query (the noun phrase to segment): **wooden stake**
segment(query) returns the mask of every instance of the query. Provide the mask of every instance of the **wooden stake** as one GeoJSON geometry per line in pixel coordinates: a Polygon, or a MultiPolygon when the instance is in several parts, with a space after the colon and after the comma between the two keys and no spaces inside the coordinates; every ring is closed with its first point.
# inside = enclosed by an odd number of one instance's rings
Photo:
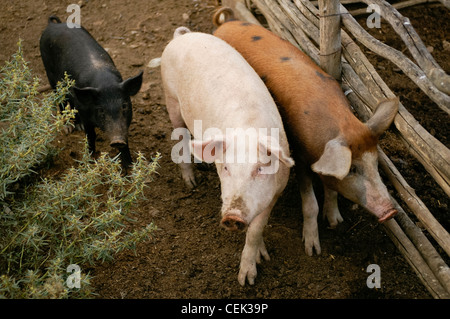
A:
{"type": "Polygon", "coordinates": [[[340,82],[341,78],[341,49],[340,26],[340,7],[339,0],[319,0],[320,30],[320,65],[323,70],[340,82]]]}
{"type": "MultiPolygon", "coordinates": [[[[398,220],[405,229],[407,236],[394,219],[388,221],[384,224],[388,234],[427,288],[435,298],[449,298],[450,269],[445,263],[420,230],[409,218],[398,203],[393,200],[399,212],[398,220]]],[[[318,43],[317,33],[320,22],[318,18],[319,12],[308,0],[294,0],[296,8],[291,1],[283,0],[251,0],[265,16],[272,30],[295,45],[302,48],[317,62],[319,58],[313,42],[318,43]]],[[[341,30],[342,44],[345,59],[342,60],[343,79],[351,88],[347,96],[361,117],[369,118],[378,101],[386,97],[394,97],[393,93],[380,77],[354,41],[345,32],[341,30]]],[[[449,150],[427,132],[418,123],[404,107],[400,104],[400,112],[395,121],[401,137],[410,148],[411,153],[418,158],[431,173],[436,180],[440,175],[444,182],[443,186],[447,185],[448,154],[449,150]]],[[[387,173],[390,178],[397,179],[393,182],[402,197],[415,200],[414,194],[397,171],[391,167],[392,163],[381,156],[382,165],[387,165],[387,173]]],[[[419,212],[420,219],[432,229],[433,236],[442,237],[438,242],[447,252],[448,248],[448,233],[439,233],[442,229],[433,225],[434,221],[424,212],[419,212]]],[[[415,204],[409,206],[413,210],[427,209],[419,199],[415,204]]]]}

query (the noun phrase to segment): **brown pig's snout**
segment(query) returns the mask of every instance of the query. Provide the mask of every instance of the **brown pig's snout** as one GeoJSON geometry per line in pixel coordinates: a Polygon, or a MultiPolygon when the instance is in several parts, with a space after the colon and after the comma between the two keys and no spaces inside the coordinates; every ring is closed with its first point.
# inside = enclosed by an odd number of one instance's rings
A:
{"type": "Polygon", "coordinates": [[[227,214],[222,218],[221,222],[221,226],[223,226],[226,230],[233,231],[244,231],[247,227],[248,225],[246,221],[239,216],[235,214],[227,214]]]}
{"type": "Polygon", "coordinates": [[[394,217],[398,212],[396,209],[392,208],[385,212],[378,220],[379,223],[382,223],[394,217]]]}

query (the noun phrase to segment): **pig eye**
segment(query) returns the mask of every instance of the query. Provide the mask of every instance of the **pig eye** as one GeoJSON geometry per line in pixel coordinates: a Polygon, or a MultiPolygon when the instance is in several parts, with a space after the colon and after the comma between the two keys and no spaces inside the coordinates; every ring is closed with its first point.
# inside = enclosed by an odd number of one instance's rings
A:
{"type": "Polygon", "coordinates": [[[253,174],[254,177],[261,175],[263,175],[264,169],[264,167],[262,166],[258,166],[260,167],[257,167],[253,174]]]}
{"type": "Polygon", "coordinates": [[[351,165],[350,169],[349,174],[353,174],[352,175],[357,173],[357,171],[358,171],[356,166],[355,165],[351,165]]]}
{"type": "Polygon", "coordinates": [[[226,171],[228,171],[228,167],[226,166],[225,165],[223,169],[226,171]]]}

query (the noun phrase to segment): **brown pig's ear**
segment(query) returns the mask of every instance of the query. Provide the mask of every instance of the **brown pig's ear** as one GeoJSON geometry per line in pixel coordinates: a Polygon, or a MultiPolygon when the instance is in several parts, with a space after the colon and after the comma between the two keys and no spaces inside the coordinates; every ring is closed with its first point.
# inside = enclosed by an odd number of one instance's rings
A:
{"type": "Polygon", "coordinates": [[[366,123],[366,124],[370,129],[375,136],[379,136],[390,126],[394,119],[398,111],[399,105],[399,99],[397,98],[387,99],[379,103],[373,115],[366,123]]]}
{"type": "Polygon", "coordinates": [[[327,176],[332,176],[340,180],[341,180],[347,176],[351,167],[352,155],[350,148],[344,144],[342,140],[339,137],[329,141],[326,145],[323,153],[318,161],[314,163],[311,167],[313,171],[319,174],[327,176]]]}

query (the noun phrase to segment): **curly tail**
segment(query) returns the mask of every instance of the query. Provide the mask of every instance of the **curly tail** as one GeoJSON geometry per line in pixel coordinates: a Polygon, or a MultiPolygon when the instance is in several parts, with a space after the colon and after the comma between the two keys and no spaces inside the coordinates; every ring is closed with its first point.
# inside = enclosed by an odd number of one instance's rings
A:
{"type": "Polygon", "coordinates": [[[49,17],[48,22],[49,23],[62,23],[60,19],[57,16],[53,15],[49,17]]]}
{"type": "Polygon", "coordinates": [[[234,13],[232,9],[228,7],[221,7],[214,13],[212,21],[215,26],[218,27],[224,23],[230,21],[236,20],[234,13]],[[223,13],[224,17],[222,20],[221,17],[223,13]]]}
{"type": "Polygon", "coordinates": [[[174,38],[178,37],[187,33],[188,33],[192,32],[186,27],[178,27],[175,31],[173,37],[174,38]]]}

